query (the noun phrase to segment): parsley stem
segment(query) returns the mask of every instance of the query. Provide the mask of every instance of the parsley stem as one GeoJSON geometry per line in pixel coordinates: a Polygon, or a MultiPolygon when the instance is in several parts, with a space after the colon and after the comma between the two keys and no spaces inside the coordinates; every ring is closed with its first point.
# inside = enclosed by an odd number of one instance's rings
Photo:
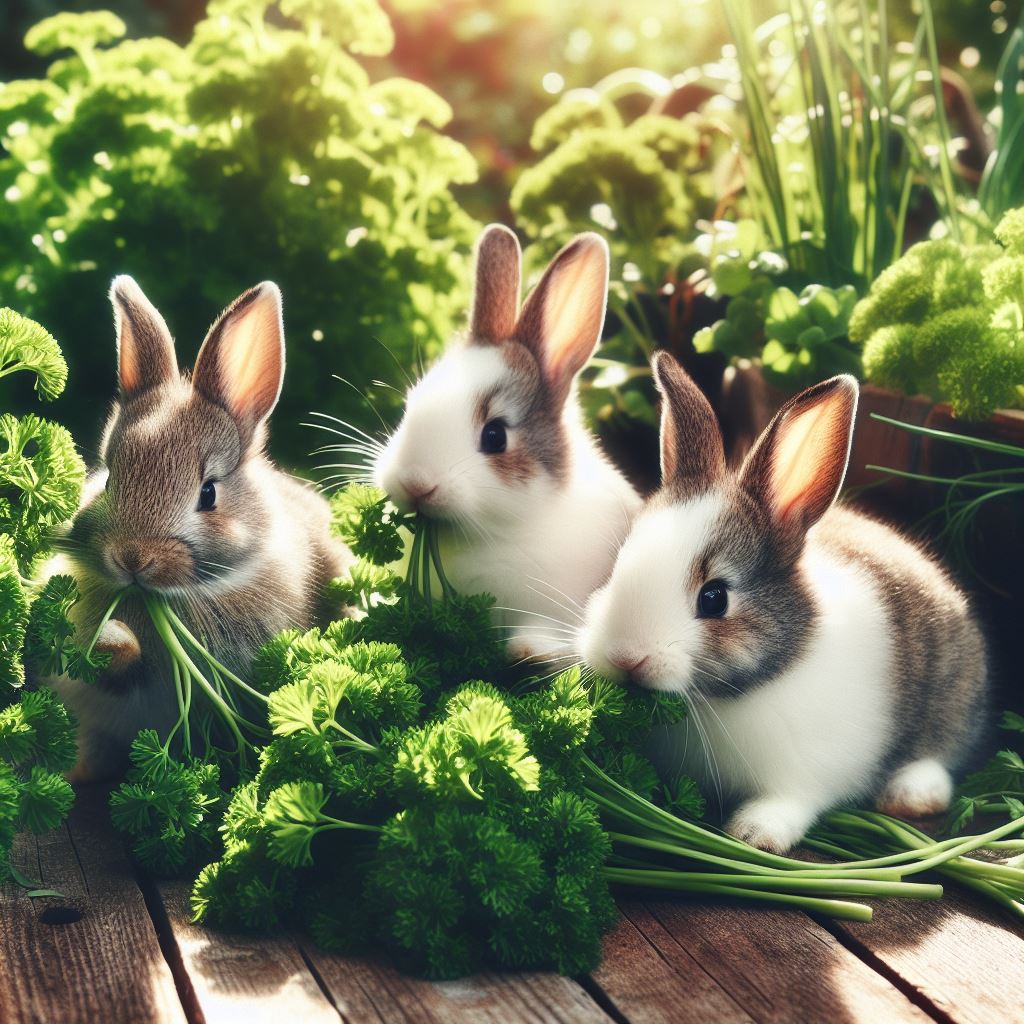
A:
{"type": "Polygon", "coordinates": [[[663,878],[670,882],[707,882],[712,884],[735,885],[746,888],[777,892],[809,892],[834,896],[853,895],[884,897],[888,896],[924,899],[939,899],[943,893],[942,885],[854,878],[818,877],[795,877],[796,873],[783,873],[781,877],[752,874],[720,874],[701,872],[682,872],[659,869],[649,870],[624,868],[611,870],[626,874],[635,881],[642,884],[653,878],[663,878]]]}
{"type": "MultiPolygon", "coordinates": [[[[608,836],[615,842],[671,854],[681,858],[716,864],[768,878],[832,878],[836,876],[836,865],[807,863],[801,862],[802,868],[784,869],[768,867],[734,859],[720,857],[682,846],[610,831],[608,836]]],[[[902,872],[894,869],[884,869],[874,868],[855,872],[856,879],[867,881],[898,882],[902,880],[902,872]]],[[[852,877],[854,873],[846,872],[852,877]]]]}
{"type": "Polygon", "coordinates": [[[85,658],[87,662],[91,656],[95,646],[104,627],[109,621],[124,595],[124,590],[118,592],[102,616],[96,629],[85,651],[85,658]]]}
{"type": "Polygon", "coordinates": [[[219,661],[212,653],[197,640],[180,618],[168,604],[164,604],[164,609],[178,632],[208,663],[246,692],[264,704],[268,701],[267,696],[254,688],[219,661]]]}
{"type": "Polygon", "coordinates": [[[873,918],[870,906],[841,900],[759,890],[736,885],[673,878],[671,872],[655,871],[638,874],[632,869],[605,868],[604,874],[608,882],[697,894],[733,897],[780,904],[790,907],[835,918],[867,922],[873,918]]]}
{"type": "Polygon", "coordinates": [[[257,735],[265,735],[266,730],[246,720],[232,710],[203,675],[191,659],[178,637],[169,618],[166,614],[164,603],[144,593],[145,605],[152,621],[172,658],[177,659],[192,679],[204,692],[219,713],[221,719],[234,735],[239,755],[244,756],[245,750],[251,746],[242,734],[239,725],[243,725],[257,735]]]}
{"type": "Polygon", "coordinates": [[[357,735],[344,727],[333,718],[324,723],[325,727],[333,728],[344,736],[346,745],[352,746],[367,752],[375,754],[379,752],[378,748],[367,742],[357,735]]]}

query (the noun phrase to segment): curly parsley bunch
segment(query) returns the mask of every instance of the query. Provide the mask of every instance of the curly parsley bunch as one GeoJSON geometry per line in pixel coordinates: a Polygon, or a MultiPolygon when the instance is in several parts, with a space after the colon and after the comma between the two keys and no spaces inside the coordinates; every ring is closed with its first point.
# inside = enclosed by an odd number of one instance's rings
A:
{"type": "Polygon", "coordinates": [[[197,919],[223,925],[270,927],[297,918],[326,947],[347,949],[371,935],[410,969],[438,977],[459,975],[489,966],[553,967],[572,974],[597,963],[601,935],[614,916],[603,868],[612,848],[592,803],[583,795],[578,773],[558,759],[583,750],[600,707],[590,702],[600,688],[582,684],[578,671],[567,674],[551,691],[566,698],[513,697],[482,681],[469,681],[436,698],[436,668],[425,658],[406,660],[397,645],[356,639],[362,623],[335,623],[330,629],[281,637],[263,650],[261,676],[283,683],[270,694],[269,712],[275,738],[262,752],[259,774],[234,792],[222,825],[223,856],[201,872],[192,896],[197,919]],[[533,750],[550,752],[543,762],[533,750]]]}
{"type": "Polygon", "coordinates": [[[268,928],[297,922],[327,948],[350,949],[375,941],[411,970],[437,977],[456,976],[491,966],[555,968],[570,974],[591,968],[599,958],[601,936],[615,915],[604,870],[613,849],[594,804],[585,794],[585,754],[611,741],[616,752],[602,759],[608,771],[625,782],[631,774],[651,792],[660,786],[649,763],[618,748],[650,729],[655,702],[568,671],[550,684],[520,678],[514,692],[482,680],[511,682],[501,647],[489,620],[491,598],[448,593],[434,601],[410,582],[434,569],[431,539],[421,533],[409,561],[422,571],[403,580],[379,563],[395,561],[405,545],[399,530],[423,530],[419,523],[395,513],[381,492],[357,485],[335,499],[336,527],[362,557],[336,587],[347,595],[356,617],[305,632],[287,631],[264,646],[253,664],[253,686],[267,694],[272,740],[260,753],[259,771],[232,792],[221,825],[221,857],[201,871],[193,890],[196,919],[224,926],[268,928]]]}
{"type": "MultiPolygon", "coordinates": [[[[86,655],[76,647],[66,613],[78,594],[59,584],[60,577],[40,589],[29,578],[45,553],[52,530],[71,516],[78,504],[86,470],[70,435],[63,427],[31,414],[20,418],[0,412],[0,880],[8,877],[10,848],[18,831],[46,832],[65,819],[74,795],[63,775],[75,762],[74,722],[51,690],[25,691],[25,662],[35,651],[59,649],[68,657],[86,655]]],[[[42,326],[7,308],[0,310],[0,378],[22,370],[34,374],[36,395],[50,401],[64,390],[68,369],[56,341],[42,326]]]]}

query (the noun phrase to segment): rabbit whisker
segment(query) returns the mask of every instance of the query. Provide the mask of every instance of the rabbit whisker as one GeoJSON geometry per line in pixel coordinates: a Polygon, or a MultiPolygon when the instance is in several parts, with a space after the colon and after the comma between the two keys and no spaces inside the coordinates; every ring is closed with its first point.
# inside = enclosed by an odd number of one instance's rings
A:
{"type": "Polygon", "coordinates": [[[368,445],[351,443],[349,444],[337,444],[325,445],[315,449],[306,454],[310,457],[330,452],[341,452],[353,454],[366,455],[371,458],[375,452],[368,445]]]}
{"type": "MultiPolygon", "coordinates": [[[[373,339],[390,357],[395,366],[404,377],[409,387],[413,386],[414,382],[405,367],[392,350],[380,337],[373,335],[373,339]]],[[[377,384],[382,382],[373,381],[377,384]]]]}
{"type": "Polygon", "coordinates": [[[720,775],[716,758],[708,740],[707,734],[703,726],[695,704],[690,704],[690,718],[694,723],[701,741],[703,757],[714,784],[719,807],[723,802],[723,795],[720,775]]]}
{"type": "Polygon", "coordinates": [[[502,611],[541,618],[560,626],[567,628],[572,628],[571,624],[546,614],[534,611],[505,606],[494,606],[494,610],[498,611],[502,611]]]}
{"type": "Polygon", "coordinates": [[[374,451],[384,451],[384,446],[381,442],[368,438],[364,438],[355,434],[339,430],[334,427],[319,423],[302,422],[300,425],[306,427],[323,431],[349,442],[365,444],[369,448],[374,451]]]}
{"type": "Polygon", "coordinates": [[[549,595],[544,593],[533,586],[527,585],[527,588],[538,596],[541,597],[560,608],[568,614],[576,618],[581,625],[583,621],[583,616],[576,610],[549,595]]]}
{"type": "MultiPolygon", "coordinates": [[[[338,417],[317,411],[311,411],[310,415],[322,418],[344,427],[360,436],[371,443],[376,444],[381,444],[380,440],[353,424],[338,417]]],[[[311,426],[318,426],[322,429],[331,429],[321,424],[308,424],[311,426]]],[[[386,434],[390,432],[390,428],[385,424],[385,428],[386,434]]]]}
{"type": "Polygon", "coordinates": [[[585,610],[585,606],[580,602],[564,591],[556,587],[549,581],[541,579],[537,577],[527,577],[534,582],[546,587],[560,596],[563,597],[576,607],[581,612],[585,610]]]}
{"type": "Polygon", "coordinates": [[[358,387],[346,378],[336,374],[332,374],[333,378],[351,388],[355,393],[361,397],[367,406],[377,417],[380,421],[386,432],[390,430],[389,424],[384,419],[380,412],[365,392],[361,391],[358,387]]]}
{"type": "Polygon", "coordinates": [[[707,697],[702,694],[697,694],[707,708],[716,719],[722,732],[752,775],[756,777],[753,767],[749,763],[740,747],[736,743],[731,734],[707,697]]]}

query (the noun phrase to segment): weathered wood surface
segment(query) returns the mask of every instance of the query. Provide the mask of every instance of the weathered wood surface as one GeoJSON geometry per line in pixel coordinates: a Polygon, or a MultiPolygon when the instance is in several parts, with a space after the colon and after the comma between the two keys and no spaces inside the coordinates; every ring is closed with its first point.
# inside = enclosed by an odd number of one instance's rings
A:
{"type": "Polygon", "coordinates": [[[338,1024],[339,1016],[310,970],[296,942],[290,938],[270,939],[243,934],[223,934],[191,924],[188,883],[177,882],[153,886],[161,900],[158,925],[164,937],[165,950],[179,978],[188,978],[187,984],[178,983],[191,1019],[202,1019],[208,1024],[244,1021],[244,1024],[338,1024]]]}
{"type": "Polygon", "coordinates": [[[762,1022],[827,1021],[831,1024],[860,1021],[925,1021],[929,1019],[904,995],[806,915],[769,909],[662,900],[648,903],[632,899],[619,901],[624,919],[612,940],[631,924],[634,935],[655,949],[666,968],[640,982],[638,964],[614,946],[594,976],[631,1022],[762,1022]]]}
{"type": "Polygon", "coordinates": [[[105,792],[89,789],[80,792],[67,826],[40,838],[18,838],[13,859],[23,874],[65,894],[67,898],[27,899],[15,885],[5,885],[0,904],[0,1018],[3,1024],[93,1022],[97,1024],[183,1024],[186,1020],[171,973],[161,951],[157,935],[132,869],[115,834],[111,832],[105,792]]]}
{"type": "Polygon", "coordinates": [[[884,905],[875,904],[875,918],[870,924],[835,923],[830,926],[855,952],[873,961],[907,990],[913,990],[936,1019],[949,1019],[966,1024],[990,1024],[994,1021],[1024,1021],[1024,930],[997,910],[969,898],[961,892],[949,889],[942,900],[929,905],[927,914],[920,907],[894,901],[884,905]]]}
{"type": "Polygon", "coordinates": [[[551,974],[489,974],[453,982],[431,982],[403,975],[382,958],[331,956],[294,937],[267,938],[219,933],[190,923],[187,885],[137,879],[109,825],[104,792],[82,790],[68,827],[44,838],[18,840],[15,862],[25,874],[63,892],[66,897],[30,900],[13,884],[0,891],[0,1024],[219,1024],[223,1022],[321,1024],[464,1024],[507,1024],[553,1022],[613,1024],[762,1024],[985,1023],[1024,1020],[1024,932],[966,896],[951,893],[940,903],[894,902],[878,903],[873,924],[818,922],[802,914],[717,904],[631,897],[620,901],[623,917],[606,938],[603,964],[588,978],[570,979],[551,974]]]}
{"type": "Polygon", "coordinates": [[[567,1024],[601,1024],[612,1020],[576,981],[551,974],[487,974],[455,981],[431,982],[400,974],[393,966],[378,958],[343,958],[308,949],[310,960],[345,1020],[383,1024],[506,1024],[510,1022],[557,1022],[567,1024]]]}

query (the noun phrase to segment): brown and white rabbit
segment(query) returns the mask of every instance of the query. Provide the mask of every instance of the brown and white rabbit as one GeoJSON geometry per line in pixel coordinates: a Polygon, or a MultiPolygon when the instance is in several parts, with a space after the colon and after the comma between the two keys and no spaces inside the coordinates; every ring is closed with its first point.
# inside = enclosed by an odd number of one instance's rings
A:
{"type": "MultiPolygon", "coordinates": [[[[163,319],[130,277],[120,276],[111,285],[118,353],[120,394],[107,423],[100,448],[101,467],[92,473],[64,546],[68,568],[78,579],[83,600],[75,607],[78,628],[89,636],[115,593],[131,583],[165,596],[177,613],[222,662],[243,673],[257,648],[284,627],[309,627],[318,618],[324,585],[352,562],[349,551],[331,536],[329,506],[315,491],[277,469],[264,454],[266,422],[280,395],[285,357],[280,291],[268,281],[242,294],[213,324],[200,350],[191,379],[177,369],[173,340],[163,319]]],[[[128,595],[101,635],[98,647],[113,654],[113,662],[96,685],[64,678],[50,680],[79,721],[79,760],[72,777],[81,780],[109,777],[122,766],[129,742],[140,728],[170,729],[178,715],[168,658],[138,597],[128,595]]]]}
{"type": "Polygon", "coordinates": [[[661,447],[663,487],[642,512],[619,554],[610,582],[591,598],[581,641],[582,657],[597,671],[650,688],[686,694],[699,736],[680,727],[658,744],[662,753],[740,802],[726,828],[735,835],[767,850],[784,851],[798,842],[819,815],[840,802],[876,797],[879,808],[904,816],[945,810],[952,794],[951,770],[963,762],[984,724],[988,688],[986,646],[964,595],[930,556],[886,525],[834,503],[846,472],[858,395],[856,379],[842,375],[812,387],[785,403],[735,474],[727,470],[721,434],[711,408],[695,384],[668,354],[659,352],[652,365],[663,400],[661,447]]]}
{"type": "Polygon", "coordinates": [[[607,578],[617,550],[641,501],[634,489],[603,455],[580,417],[574,381],[599,344],[607,299],[608,253],[606,242],[595,234],[580,235],[559,252],[520,309],[521,254],[515,234],[498,224],[485,229],[476,250],[476,284],[468,337],[455,343],[408,393],[404,418],[376,462],[375,479],[401,508],[413,508],[440,523],[442,556],[447,576],[459,591],[493,593],[502,622],[510,628],[509,653],[514,658],[549,656],[572,649],[572,625],[590,592],[607,578]]]}

